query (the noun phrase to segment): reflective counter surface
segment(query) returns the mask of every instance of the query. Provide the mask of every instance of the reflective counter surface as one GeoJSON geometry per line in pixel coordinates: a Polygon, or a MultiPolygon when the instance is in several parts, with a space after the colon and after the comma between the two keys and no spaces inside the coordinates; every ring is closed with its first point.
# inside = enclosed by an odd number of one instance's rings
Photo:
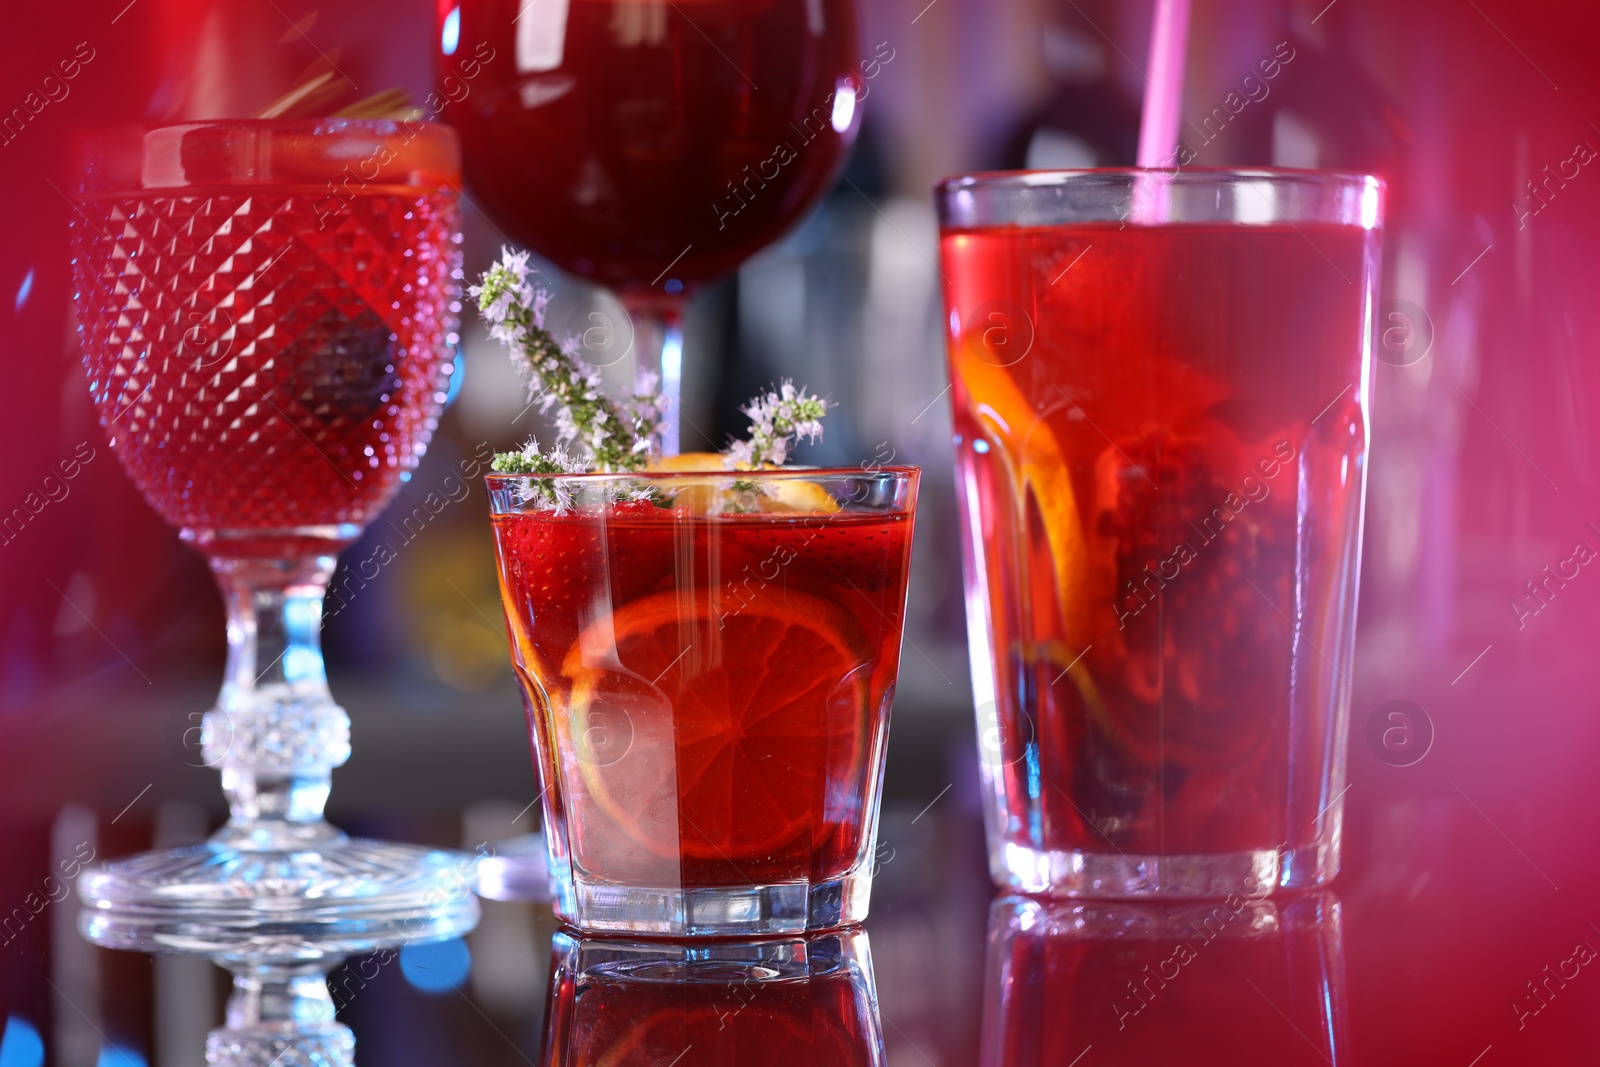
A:
{"type": "MultiPolygon", "coordinates": [[[[1465,710],[1494,706],[1494,690],[1534,722],[1540,705],[1510,693],[1519,673],[1483,662],[1472,702],[1432,701],[1439,738],[1423,760],[1405,767],[1354,737],[1345,825],[1346,869],[1328,891],[1280,898],[1162,905],[997,898],[986,877],[972,763],[952,744],[947,783],[894,781],[883,820],[872,914],[864,930],[764,949],[766,966],[718,967],[715,951],[678,965],[630,966],[623,947],[563,935],[545,905],[486,900],[481,926],[463,941],[354,958],[332,974],[333,1001],[356,1035],[359,1064],[711,1064],[828,1063],[1083,1067],[1114,1064],[1581,1064],[1600,1055],[1600,980],[1590,974],[1600,940],[1600,867],[1593,844],[1599,786],[1586,764],[1595,728],[1572,725],[1551,736],[1465,710]]],[[[227,976],[204,960],[148,957],[93,948],[75,934],[77,903],[63,888],[82,860],[203,834],[201,808],[137,799],[121,812],[68,804],[52,818],[6,828],[0,984],[7,1027],[0,1064],[201,1064],[206,1032],[221,1023],[227,976]]],[[[514,806],[477,804],[463,811],[363,819],[360,812],[338,813],[348,828],[470,848],[517,824],[514,806]]],[[[907,729],[891,763],[917,741],[907,729]]]]}

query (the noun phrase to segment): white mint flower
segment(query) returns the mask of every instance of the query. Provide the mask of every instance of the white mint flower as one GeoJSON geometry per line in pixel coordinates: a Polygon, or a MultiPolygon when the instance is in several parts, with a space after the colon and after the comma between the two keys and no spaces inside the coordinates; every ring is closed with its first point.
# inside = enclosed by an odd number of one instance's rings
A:
{"type": "Polygon", "coordinates": [[[485,320],[496,325],[504,324],[511,308],[516,299],[516,294],[510,289],[503,289],[483,311],[485,320]]]}
{"type": "Polygon", "coordinates": [[[800,438],[813,442],[820,438],[822,431],[821,421],[830,406],[828,402],[809,394],[802,388],[797,389],[790,380],[783,380],[778,389],[759,396],[742,410],[753,421],[749,441],[735,443],[726,451],[736,467],[744,469],[784,465],[792,447],[800,438]]]}
{"type": "Polygon", "coordinates": [[[507,322],[499,322],[490,327],[489,333],[492,338],[508,346],[515,346],[520,344],[527,332],[521,327],[507,322]]]}
{"type": "Polygon", "coordinates": [[[576,440],[579,435],[579,430],[568,407],[563,407],[557,412],[556,421],[558,439],[563,442],[570,442],[576,440]]]}

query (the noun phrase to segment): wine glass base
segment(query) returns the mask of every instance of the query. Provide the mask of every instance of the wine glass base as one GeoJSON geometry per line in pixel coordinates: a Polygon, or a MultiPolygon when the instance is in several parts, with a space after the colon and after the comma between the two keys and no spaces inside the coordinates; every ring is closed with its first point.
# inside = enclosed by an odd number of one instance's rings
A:
{"type": "Polygon", "coordinates": [[[320,961],[407,943],[444,940],[464,934],[476,925],[480,910],[472,891],[476,859],[461,854],[337,835],[296,851],[256,851],[236,848],[217,840],[175,851],[145,853],[84,871],[78,891],[85,905],[78,922],[86,939],[106,947],[151,952],[205,955],[222,964],[243,961],[320,961]]]}

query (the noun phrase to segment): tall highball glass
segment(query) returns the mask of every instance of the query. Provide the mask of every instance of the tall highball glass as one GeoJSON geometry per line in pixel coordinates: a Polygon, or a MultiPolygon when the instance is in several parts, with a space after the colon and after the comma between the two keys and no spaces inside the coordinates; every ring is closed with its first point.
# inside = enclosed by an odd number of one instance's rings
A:
{"type": "Polygon", "coordinates": [[[1383,199],[1382,182],[1362,175],[1274,170],[1007,173],[949,179],[938,187],[969,628],[993,878],[1007,890],[1105,896],[1215,896],[1321,884],[1337,872],[1367,447],[1372,333],[1383,199]]]}

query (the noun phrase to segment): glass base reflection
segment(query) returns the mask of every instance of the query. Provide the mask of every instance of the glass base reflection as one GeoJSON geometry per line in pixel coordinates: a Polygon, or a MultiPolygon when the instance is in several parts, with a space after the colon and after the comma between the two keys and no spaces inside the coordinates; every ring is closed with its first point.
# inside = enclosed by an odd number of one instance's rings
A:
{"type": "Polygon", "coordinates": [[[880,1067],[886,1063],[866,932],[860,930],[793,939],[683,943],[615,941],[559,935],[554,940],[550,1001],[542,1063],[638,1067],[690,1062],[707,1067],[795,1067],[826,1064],[842,1067],[880,1067]]]}
{"type": "Polygon", "coordinates": [[[1340,904],[1331,894],[1319,893],[1298,898],[1265,900],[1234,894],[1221,901],[1158,903],[998,900],[990,911],[981,1060],[983,1067],[1068,1067],[1091,1050],[1096,1065],[1270,1063],[1285,1066],[1340,1063],[1348,1051],[1344,1028],[1345,1001],[1340,904]]]}
{"type": "Polygon", "coordinates": [[[473,858],[409,846],[350,838],[322,821],[297,827],[301,844],[295,851],[243,848],[227,826],[206,844],[163,853],[147,853],[87,871],[80,880],[80,931],[91,941],[104,947],[206,957],[234,974],[224,1027],[211,1032],[206,1042],[206,1063],[237,1067],[347,1067],[354,1062],[354,1035],[337,1020],[326,977],[350,956],[388,947],[459,938],[477,924],[480,910],[470,888],[476,876],[473,858]]]}

